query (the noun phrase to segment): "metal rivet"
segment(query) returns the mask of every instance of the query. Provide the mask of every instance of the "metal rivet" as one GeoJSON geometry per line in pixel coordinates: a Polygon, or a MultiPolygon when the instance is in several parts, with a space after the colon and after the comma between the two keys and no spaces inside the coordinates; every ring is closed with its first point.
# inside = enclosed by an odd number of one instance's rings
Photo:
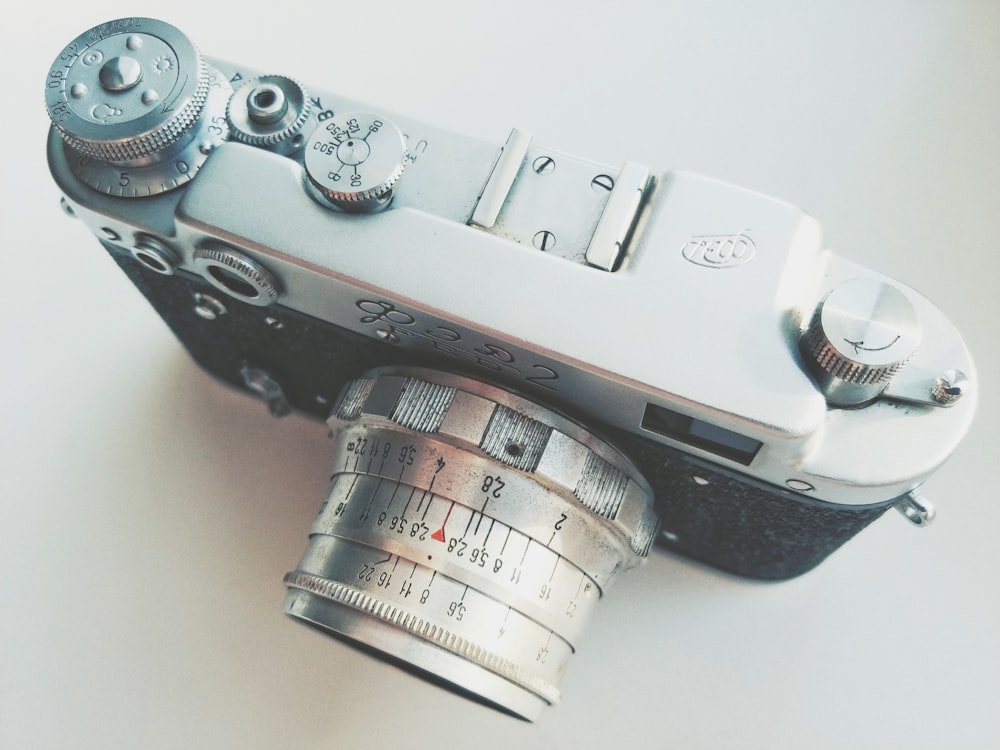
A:
{"type": "Polygon", "coordinates": [[[606,191],[610,192],[614,188],[615,180],[610,176],[605,174],[601,174],[594,177],[591,183],[593,189],[598,192],[606,191]]]}
{"type": "Polygon", "coordinates": [[[703,477],[694,474],[691,478],[694,483],[700,486],[706,486],[710,484],[709,480],[703,477]]]}
{"type": "Polygon", "coordinates": [[[76,218],[76,214],[74,209],[65,197],[60,198],[60,206],[64,213],[68,216],[72,218],[76,218]]]}
{"type": "Polygon", "coordinates": [[[285,327],[285,323],[278,319],[270,316],[265,319],[267,325],[274,330],[283,330],[285,327]]]}
{"type": "Polygon", "coordinates": [[[121,235],[115,230],[109,227],[102,227],[101,231],[107,239],[118,242],[117,241],[121,240],[121,235]]]}
{"type": "Polygon", "coordinates": [[[679,541],[679,536],[672,532],[666,530],[662,530],[661,535],[666,541],[675,543],[679,541]]]}
{"type": "Polygon", "coordinates": [[[536,173],[541,175],[548,174],[554,171],[555,167],[555,163],[554,159],[548,156],[542,156],[535,159],[532,166],[533,169],[536,173]]]}
{"type": "Polygon", "coordinates": [[[227,313],[226,307],[216,298],[206,294],[197,293],[193,296],[196,303],[193,311],[200,317],[206,320],[215,320],[219,317],[227,313]]]}
{"type": "Polygon", "coordinates": [[[400,340],[398,335],[387,329],[377,329],[376,332],[377,336],[384,341],[391,344],[397,344],[400,340]]]}
{"type": "Polygon", "coordinates": [[[556,238],[553,233],[547,230],[543,230],[536,233],[533,238],[533,244],[537,250],[547,251],[553,248],[556,243],[556,238]]]}

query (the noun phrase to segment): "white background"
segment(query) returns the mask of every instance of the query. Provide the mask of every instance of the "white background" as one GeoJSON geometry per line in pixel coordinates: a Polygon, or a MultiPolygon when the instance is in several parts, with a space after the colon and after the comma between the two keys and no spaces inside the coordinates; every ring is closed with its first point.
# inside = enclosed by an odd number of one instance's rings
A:
{"type": "MultiPolygon", "coordinates": [[[[25,3],[4,11],[3,227],[0,397],[0,748],[479,748],[1000,748],[1000,532],[996,339],[1000,224],[1000,4],[981,2],[529,2],[207,3],[90,2],[25,3]],[[933,528],[918,532],[892,512],[801,579],[777,584],[750,583],[660,552],[607,596],[566,676],[563,703],[532,726],[465,701],[284,618],[282,574],[297,562],[325,483],[327,444],[322,425],[299,417],[271,420],[260,405],[201,373],[81,225],[63,216],[44,161],[43,78],[62,45],[95,23],[135,13],[159,17],[184,29],[209,54],[283,73],[480,138],[502,141],[512,125],[533,131],[537,142],[613,164],[636,159],[658,169],[683,167],[789,199],[820,218],[830,247],[922,290],[955,320],[977,357],[983,396],[980,415],[964,445],[925,487],[940,513],[933,528]]],[[[670,335],[663,321],[635,320],[653,340],[670,335]]]]}

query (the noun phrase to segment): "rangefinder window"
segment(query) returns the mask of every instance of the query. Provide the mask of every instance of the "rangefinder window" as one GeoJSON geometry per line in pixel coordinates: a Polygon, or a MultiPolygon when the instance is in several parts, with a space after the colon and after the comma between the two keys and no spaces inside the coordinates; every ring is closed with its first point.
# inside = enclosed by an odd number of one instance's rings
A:
{"type": "Polygon", "coordinates": [[[678,440],[694,447],[709,451],[719,456],[749,466],[762,446],[760,441],[692,417],[652,404],[647,404],[642,423],[642,428],[662,436],[678,440]]]}

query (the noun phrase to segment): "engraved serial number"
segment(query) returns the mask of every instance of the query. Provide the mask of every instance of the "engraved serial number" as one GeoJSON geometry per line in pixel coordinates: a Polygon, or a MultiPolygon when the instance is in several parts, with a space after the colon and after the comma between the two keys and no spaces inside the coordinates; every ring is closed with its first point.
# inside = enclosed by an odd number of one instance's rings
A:
{"type": "Polygon", "coordinates": [[[548,365],[519,361],[518,356],[509,347],[484,340],[467,341],[458,330],[444,325],[425,326],[419,323],[416,316],[399,308],[393,303],[382,300],[363,299],[355,302],[356,306],[363,314],[359,319],[361,323],[373,327],[376,336],[387,343],[413,348],[432,349],[441,354],[470,363],[485,370],[522,380],[537,387],[552,391],[558,391],[559,373],[548,365]]]}

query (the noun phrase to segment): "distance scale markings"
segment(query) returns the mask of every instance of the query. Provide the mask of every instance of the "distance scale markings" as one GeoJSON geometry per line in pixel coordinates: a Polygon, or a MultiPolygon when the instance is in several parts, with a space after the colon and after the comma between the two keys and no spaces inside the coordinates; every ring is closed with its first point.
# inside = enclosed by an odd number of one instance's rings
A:
{"type": "Polygon", "coordinates": [[[416,434],[396,425],[375,427],[352,425],[339,431],[334,462],[334,472],[370,474],[415,487],[423,488],[492,517],[525,534],[577,566],[601,591],[623,567],[629,567],[631,554],[627,541],[617,532],[610,530],[605,520],[589,510],[567,488],[548,483],[538,474],[511,468],[488,456],[475,454],[435,434],[416,434]]]}
{"type": "Polygon", "coordinates": [[[540,623],[469,585],[412,560],[339,537],[324,536],[314,539],[297,570],[285,577],[286,585],[326,598],[393,625],[516,682],[550,702],[558,700],[558,684],[573,649],[567,641],[540,623]]]}
{"type": "Polygon", "coordinates": [[[310,532],[356,541],[412,560],[461,581],[496,599],[502,599],[571,643],[576,640],[601,595],[600,588],[580,568],[539,541],[496,518],[451,499],[436,495],[431,488],[423,489],[376,476],[353,473],[338,474],[310,532]]]}

